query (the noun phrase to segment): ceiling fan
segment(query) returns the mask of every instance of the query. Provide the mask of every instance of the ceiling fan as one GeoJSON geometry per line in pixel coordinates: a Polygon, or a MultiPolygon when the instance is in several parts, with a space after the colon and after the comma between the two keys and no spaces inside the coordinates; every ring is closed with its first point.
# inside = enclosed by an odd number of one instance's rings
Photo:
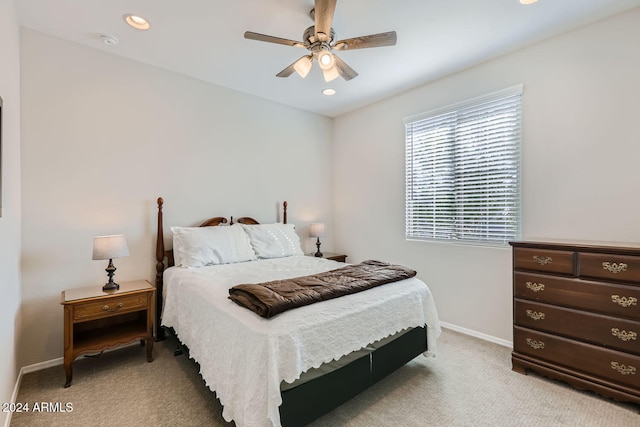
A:
{"type": "Polygon", "coordinates": [[[332,50],[348,50],[395,45],[397,40],[396,32],[392,31],[347,39],[334,41],[335,33],[332,27],[331,28],[337,0],[315,0],[315,7],[311,10],[310,15],[316,25],[308,27],[303,34],[303,41],[297,41],[246,31],[244,37],[249,39],[309,49],[310,54],[303,56],[277,74],[278,77],[289,77],[294,71],[304,78],[308,74],[312,66],[312,62],[315,57],[323,73],[324,79],[328,82],[341,76],[347,81],[356,77],[358,73],[332,52],[332,50]]]}

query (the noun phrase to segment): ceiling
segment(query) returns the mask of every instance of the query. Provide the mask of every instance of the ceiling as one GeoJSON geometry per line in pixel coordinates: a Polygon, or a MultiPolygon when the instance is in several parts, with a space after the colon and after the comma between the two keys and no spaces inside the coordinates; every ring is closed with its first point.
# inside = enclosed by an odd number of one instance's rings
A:
{"type": "Polygon", "coordinates": [[[338,56],[358,72],[359,76],[348,82],[341,78],[325,84],[316,62],[305,80],[295,73],[286,79],[274,76],[306,52],[300,48],[243,39],[245,30],[300,41],[304,30],[314,23],[309,16],[313,0],[49,0],[16,0],[20,25],[90,47],[153,65],[202,80],[291,106],[332,117],[434,80],[500,55],[640,5],[640,0],[541,0],[531,5],[521,5],[518,0],[338,0],[333,25],[337,40],[395,30],[398,40],[395,46],[337,52],[338,56]],[[152,25],[149,31],[134,30],[125,24],[122,16],[129,12],[145,17],[152,25]],[[99,39],[102,34],[114,36],[120,41],[116,46],[108,46],[99,39]],[[329,86],[338,92],[332,96],[324,96],[320,91],[329,86]]]}

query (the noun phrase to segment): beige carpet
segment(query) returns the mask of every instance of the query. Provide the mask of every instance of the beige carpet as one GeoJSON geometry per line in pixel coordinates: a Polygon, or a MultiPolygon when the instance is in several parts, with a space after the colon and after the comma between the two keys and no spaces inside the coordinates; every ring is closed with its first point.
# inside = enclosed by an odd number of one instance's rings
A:
{"type": "MultiPolygon", "coordinates": [[[[604,399],[592,393],[577,391],[563,384],[532,374],[525,376],[511,371],[509,349],[445,329],[439,343],[439,352],[436,358],[419,357],[360,395],[313,423],[313,427],[446,426],[640,426],[640,407],[604,399]]],[[[234,426],[223,421],[219,402],[203,383],[198,373],[197,365],[184,356],[174,357],[175,341],[167,340],[154,346],[154,362],[147,364],[142,347],[134,346],[107,353],[98,358],[79,358],[74,364],[73,386],[64,390],[64,369],[60,366],[24,375],[17,402],[48,402],[73,405],[73,412],[44,412],[14,413],[10,426],[234,426]]]]}

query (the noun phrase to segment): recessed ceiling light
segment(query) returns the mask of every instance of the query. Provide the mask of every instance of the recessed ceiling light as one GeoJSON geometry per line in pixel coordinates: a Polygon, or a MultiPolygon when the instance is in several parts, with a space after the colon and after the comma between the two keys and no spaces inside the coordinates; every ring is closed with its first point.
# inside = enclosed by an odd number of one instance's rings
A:
{"type": "Polygon", "coordinates": [[[537,2],[539,0],[520,0],[520,3],[524,5],[532,4],[537,2]]]}
{"type": "Polygon", "coordinates": [[[334,89],[330,88],[325,88],[327,89],[323,89],[322,92],[325,95],[330,96],[335,94],[337,92],[334,89]]]}
{"type": "Polygon", "coordinates": [[[136,29],[143,30],[147,30],[151,27],[150,26],[149,22],[145,19],[137,15],[129,14],[128,14],[123,17],[126,23],[132,27],[136,29]]]}

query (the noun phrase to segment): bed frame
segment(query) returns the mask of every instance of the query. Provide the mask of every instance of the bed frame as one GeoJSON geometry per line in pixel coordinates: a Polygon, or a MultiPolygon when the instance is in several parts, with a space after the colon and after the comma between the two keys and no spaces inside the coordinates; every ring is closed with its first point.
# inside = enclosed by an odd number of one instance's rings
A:
{"type": "MultiPolygon", "coordinates": [[[[332,372],[280,393],[283,401],[280,408],[281,425],[286,426],[299,426],[307,424],[341,405],[427,350],[426,331],[425,327],[417,327],[379,348],[332,372]]],[[[165,250],[163,227],[163,200],[160,196],[157,200],[158,214],[156,252],[156,301],[155,320],[157,341],[166,339],[165,328],[160,326],[163,300],[163,274],[165,269],[174,265],[173,250],[165,250]]],[[[200,226],[217,226],[221,224],[234,224],[233,216],[229,221],[223,217],[213,217],[203,222],[200,226]]],[[[246,224],[260,224],[252,217],[241,217],[234,222],[246,224]]],[[[287,201],[283,205],[283,223],[287,223],[287,201]]]]}

